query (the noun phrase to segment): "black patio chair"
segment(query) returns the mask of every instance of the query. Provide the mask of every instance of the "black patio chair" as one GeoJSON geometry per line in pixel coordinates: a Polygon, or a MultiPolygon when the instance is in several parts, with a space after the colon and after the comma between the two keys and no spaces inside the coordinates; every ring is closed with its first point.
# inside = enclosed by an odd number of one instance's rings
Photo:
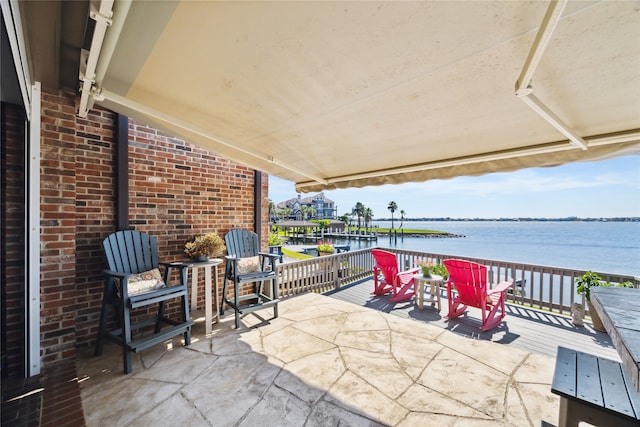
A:
{"type": "Polygon", "coordinates": [[[157,238],[138,231],[126,230],[116,232],[105,238],[102,244],[108,267],[104,272],[105,276],[103,299],[95,355],[100,356],[103,350],[103,338],[107,338],[123,347],[124,374],[128,374],[132,371],[131,352],[138,352],[183,333],[185,345],[190,345],[192,322],[189,317],[186,269],[182,263],[160,263],[158,257],[157,238]],[[164,312],[166,301],[180,298],[180,311],[178,320],[166,317],[164,312]],[[149,308],[153,305],[157,305],[157,315],[139,314],[142,321],[131,323],[132,310],[149,308]],[[113,306],[118,328],[107,332],[107,306],[113,306]],[[180,269],[178,283],[170,285],[171,271],[174,267],[180,269]],[[139,331],[133,340],[133,332],[154,324],[153,332],[139,331]],[[161,264],[164,268],[163,277],[159,269],[161,264]],[[162,328],[163,324],[171,325],[167,328],[162,328]]]}
{"type": "Polygon", "coordinates": [[[235,327],[240,328],[240,315],[272,307],[274,311],[274,318],[278,318],[278,301],[277,268],[276,261],[280,255],[259,251],[260,242],[257,234],[248,230],[240,229],[234,229],[225,234],[225,242],[227,250],[223,295],[220,312],[223,316],[225,303],[235,310],[235,327]],[[271,287],[269,294],[263,292],[264,282],[270,283],[271,287]],[[233,297],[229,298],[226,292],[230,283],[233,287],[233,297]],[[243,288],[242,295],[239,289],[247,285],[251,288],[246,293],[243,288]]]}

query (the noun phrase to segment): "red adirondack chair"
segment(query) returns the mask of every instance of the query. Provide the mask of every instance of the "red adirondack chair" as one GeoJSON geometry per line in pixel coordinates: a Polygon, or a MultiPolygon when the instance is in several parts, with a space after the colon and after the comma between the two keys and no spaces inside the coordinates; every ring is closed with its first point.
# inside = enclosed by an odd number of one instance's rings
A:
{"type": "Polygon", "coordinates": [[[480,330],[487,331],[497,326],[506,315],[505,308],[505,292],[514,282],[503,281],[493,289],[489,289],[487,285],[487,269],[484,265],[460,259],[447,259],[442,262],[450,275],[447,282],[447,294],[449,311],[446,317],[450,319],[458,317],[465,312],[468,306],[480,308],[482,313],[482,325],[480,330]],[[456,296],[453,296],[453,288],[455,288],[456,296]]]}
{"type": "Polygon", "coordinates": [[[373,266],[374,284],[374,290],[371,294],[380,295],[384,295],[392,292],[393,296],[390,302],[402,302],[410,299],[415,295],[414,279],[412,275],[419,271],[419,267],[400,272],[398,266],[396,255],[387,251],[376,249],[372,249],[372,254],[375,260],[375,265],[373,266]]]}

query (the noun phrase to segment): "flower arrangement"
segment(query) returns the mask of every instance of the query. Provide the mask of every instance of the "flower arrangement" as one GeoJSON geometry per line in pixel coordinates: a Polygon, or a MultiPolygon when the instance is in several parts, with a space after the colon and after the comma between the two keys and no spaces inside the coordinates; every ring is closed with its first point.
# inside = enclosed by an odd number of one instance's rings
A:
{"type": "Polygon", "coordinates": [[[417,259],[416,262],[417,266],[421,268],[423,276],[426,277],[430,277],[432,272],[436,266],[436,264],[432,261],[428,259],[417,259]]]}
{"type": "Polygon", "coordinates": [[[335,249],[331,243],[327,241],[320,241],[318,244],[317,249],[319,253],[334,253],[335,249]]]}
{"type": "Polygon", "coordinates": [[[226,248],[223,239],[214,233],[208,233],[203,235],[194,236],[185,243],[184,252],[189,258],[207,258],[211,256],[221,255],[226,248]]]}

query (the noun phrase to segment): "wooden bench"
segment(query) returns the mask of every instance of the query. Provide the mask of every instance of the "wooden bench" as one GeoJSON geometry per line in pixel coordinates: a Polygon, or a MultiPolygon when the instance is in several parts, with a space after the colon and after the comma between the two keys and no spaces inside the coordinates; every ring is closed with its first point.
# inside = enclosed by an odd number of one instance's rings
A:
{"type": "Polygon", "coordinates": [[[556,362],[551,391],[560,396],[559,427],[576,426],[582,421],[599,426],[640,426],[640,395],[635,389],[623,366],[618,362],[562,347],[558,347],[556,362]]]}

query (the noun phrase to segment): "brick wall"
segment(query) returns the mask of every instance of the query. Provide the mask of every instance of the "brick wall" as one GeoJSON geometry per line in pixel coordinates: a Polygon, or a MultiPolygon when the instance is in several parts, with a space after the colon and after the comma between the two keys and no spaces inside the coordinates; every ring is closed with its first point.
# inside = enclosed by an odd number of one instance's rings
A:
{"type": "MultiPolygon", "coordinates": [[[[102,297],[102,269],[104,265],[101,249],[101,240],[115,230],[116,197],[115,148],[115,113],[96,107],[85,120],[75,115],[77,100],[74,93],[54,91],[43,88],[41,155],[41,330],[42,360],[44,366],[73,357],[78,349],[89,347],[95,340],[102,297]]],[[[233,227],[254,229],[254,171],[176,138],[168,136],[142,124],[129,121],[129,227],[157,236],[161,260],[183,259],[183,243],[192,235],[213,231],[222,236],[233,227]]],[[[23,311],[22,282],[18,268],[10,271],[15,282],[13,286],[19,295],[14,303],[2,305],[9,311],[2,320],[11,318],[16,325],[14,342],[10,346],[19,359],[23,336],[24,319],[17,318],[23,311]]],[[[3,210],[12,233],[7,234],[7,239],[20,240],[24,234],[22,214],[7,211],[8,207],[3,210]]],[[[268,175],[262,174],[262,224],[263,248],[267,246],[268,175]]],[[[10,178],[9,169],[13,168],[19,173],[25,172],[20,156],[3,169],[3,178],[10,178]]],[[[17,244],[11,248],[15,251],[15,266],[21,266],[23,249],[17,244]]],[[[200,309],[204,302],[204,281],[202,277],[198,296],[200,309]]],[[[19,123],[14,119],[3,120],[3,131],[12,128],[4,124],[19,123]]],[[[6,257],[4,273],[8,277],[10,257],[6,257]]],[[[3,296],[12,297],[9,287],[3,296]]]]}
{"type": "Polygon", "coordinates": [[[46,365],[75,355],[76,325],[76,227],[77,164],[76,166],[77,149],[86,143],[76,130],[75,105],[75,97],[68,93],[58,94],[43,89],[41,104],[41,166],[40,170],[41,182],[41,244],[40,287],[41,309],[40,316],[42,364],[46,365]]]}
{"type": "MultiPolygon", "coordinates": [[[[49,201],[45,196],[43,187],[43,224],[56,220],[56,226],[43,227],[43,269],[46,260],[47,270],[43,272],[43,295],[47,295],[47,304],[43,301],[43,325],[47,325],[47,332],[43,331],[43,352],[47,361],[70,356],[73,349],[91,346],[96,334],[102,293],[102,254],[99,242],[115,229],[115,113],[97,108],[85,120],[75,116],[75,98],[69,94],[46,93],[47,102],[43,102],[43,128],[58,135],[43,136],[43,183],[47,181],[47,188],[58,190],[49,201]],[[73,281],[74,292],[66,293],[68,280],[73,281]],[[44,208],[60,196],[55,209],[44,208]],[[68,322],[68,312],[75,321],[68,322]],[[45,163],[44,152],[50,159],[45,163]],[[49,96],[57,98],[49,103],[49,96]]],[[[184,242],[192,235],[213,231],[223,236],[232,227],[254,229],[254,171],[139,123],[129,121],[129,227],[157,236],[161,260],[182,259],[184,242]]],[[[268,177],[263,173],[263,237],[265,248],[267,235],[268,177]]],[[[204,283],[202,278],[198,294],[201,308],[204,302],[204,283]]],[[[168,306],[168,313],[172,314],[172,306],[168,306]]]]}
{"type": "MultiPolygon", "coordinates": [[[[183,250],[184,244],[189,237],[208,232],[215,232],[222,236],[232,228],[254,229],[254,170],[217,156],[205,150],[133,121],[129,127],[129,185],[130,227],[157,236],[161,260],[184,259],[183,250]]],[[[201,271],[198,292],[198,308],[204,308],[204,278],[201,271]]],[[[268,205],[267,189],[268,185],[267,175],[263,174],[265,201],[268,205]]],[[[263,208],[263,230],[267,230],[267,210],[263,208]]],[[[222,290],[223,267],[219,267],[219,289],[222,290]]],[[[168,314],[177,309],[177,304],[168,306],[168,314]]],[[[263,231],[263,247],[266,248],[267,234],[263,231]]]]}
{"type": "Polygon", "coordinates": [[[116,184],[115,165],[115,113],[103,109],[93,108],[85,119],[77,117],[75,127],[77,139],[75,150],[75,175],[76,179],[75,198],[75,247],[76,321],[76,344],[80,347],[86,347],[96,337],[99,318],[99,311],[102,300],[102,286],[104,262],[101,247],[101,240],[115,230],[116,218],[115,196],[114,189],[116,184]]]}
{"type": "Polygon", "coordinates": [[[2,376],[7,377],[10,371],[16,375],[22,375],[25,369],[24,362],[24,278],[24,256],[25,244],[24,240],[25,226],[24,217],[25,209],[24,198],[25,176],[24,125],[26,118],[22,107],[3,103],[1,107],[1,173],[0,195],[1,201],[0,224],[2,240],[0,247],[0,263],[2,306],[2,376]]]}

